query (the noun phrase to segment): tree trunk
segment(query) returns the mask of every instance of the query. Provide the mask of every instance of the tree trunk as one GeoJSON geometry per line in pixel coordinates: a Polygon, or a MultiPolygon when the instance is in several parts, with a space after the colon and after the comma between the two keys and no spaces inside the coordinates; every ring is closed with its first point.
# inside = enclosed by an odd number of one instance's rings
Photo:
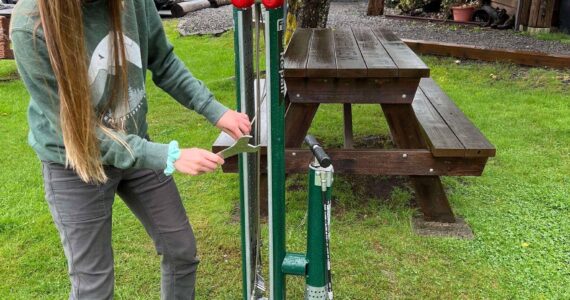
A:
{"type": "Polygon", "coordinates": [[[180,18],[187,14],[187,13],[211,7],[211,3],[207,0],[195,0],[197,1],[180,2],[172,6],[171,11],[172,15],[176,18],[180,18]]]}
{"type": "Polygon", "coordinates": [[[287,29],[285,36],[286,43],[288,43],[294,31],[297,27],[304,28],[326,28],[327,24],[330,5],[330,0],[288,0],[287,29]]]}
{"type": "Polygon", "coordinates": [[[328,16],[330,5],[330,0],[304,0],[301,5],[297,20],[300,28],[326,28],[328,16]]]}
{"type": "Polygon", "coordinates": [[[212,8],[217,8],[221,6],[229,5],[231,4],[231,0],[209,0],[210,3],[212,8]]]}
{"type": "Polygon", "coordinates": [[[384,9],[384,0],[369,0],[368,5],[367,15],[372,16],[376,16],[383,15],[384,9]]]}

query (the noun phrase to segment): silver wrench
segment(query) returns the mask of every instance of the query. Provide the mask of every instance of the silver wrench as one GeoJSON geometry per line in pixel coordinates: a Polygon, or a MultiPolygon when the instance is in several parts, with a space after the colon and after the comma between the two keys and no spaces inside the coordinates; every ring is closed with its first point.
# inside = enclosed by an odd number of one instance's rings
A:
{"type": "Polygon", "coordinates": [[[220,156],[225,159],[233,156],[240,153],[250,153],[257,152],[260,147],[259,145],[255,146],[248,144],[249,140],[253,138],[252,136],[248,135],[244,135],[238,139],[234,144],[216,154],[220,156]]]}

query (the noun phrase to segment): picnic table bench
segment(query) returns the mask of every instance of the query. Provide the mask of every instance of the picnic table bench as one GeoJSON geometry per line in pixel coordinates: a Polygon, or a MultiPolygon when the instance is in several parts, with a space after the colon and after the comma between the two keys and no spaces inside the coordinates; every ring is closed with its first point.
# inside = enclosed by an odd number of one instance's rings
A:
{"type": "Polygon", "coordinates": [[[12,12],[13,5],[1,4],[0,7],[0,59],[13,59],[13,52],[10,47],[9,30],[10,20],[12,12]]]}
{"type": "MultiPolygon", "coordinates": [[[[344,29],[297,29],[285,53],[284,74],[287,88],[285,125],[286,173],[305,173],[312,157],[310,150],[300,147],[320,104],[344,104],[344,149],[326,149],[332,159],[336,172],[342,174],[385,175],[410,176],[415,192],[415,196],[426,221],[455,222],[455,218],[445,193],[439,176],[481,176],[488,158],[495,155],[495,148],[429,76],[430,70],[412,50],[390,31],[380,28],[348,28],[344,29]],[[379,104],[386,118],[395,149],[355,149],[353,145],[352,117],[351,104],[379,104]]],[[[221,134],[213,145],[213,151],[220,151],[234,142],[227,134],[221,134]]],[[[225,172],[237,172],[237,159],[228,159],[223,167],[225,172]]],[[[261,134],[262,147],[266,146],[263,130],[261,134]]],[[[265,117],[262,113],[260,117],[262,124],[265,117]]]]}

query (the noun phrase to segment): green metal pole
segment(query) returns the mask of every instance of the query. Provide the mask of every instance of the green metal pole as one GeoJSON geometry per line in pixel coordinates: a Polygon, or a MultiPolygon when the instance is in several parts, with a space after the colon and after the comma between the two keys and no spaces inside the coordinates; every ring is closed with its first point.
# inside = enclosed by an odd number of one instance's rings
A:
{"type": "MultiPolygon", "coordinates": [[[[249,300],[255,284],[256,252],[257,224],[256,213],[257,189],[252,178],[257,175],[257,169],[255,155],[247,154],[240,154],[238,157],[239,164],[240,190],[240,212],[242,263],[242,278],[243,300],[249,300]]],[[[252,8],[242,9],[234,8],[233,13],[235,29],[234,34],[235,60],[236,88],[237,110],[246,113],[251,116],[253,115],[254,106],[252,100],[254,96],[253,81],[253,55],[252,51],[253,47],[251,26],[252,18],[252,8]]]]}
{"type": "Polygon", "coordinates": [[[268,109],[267,114],[269,122],[268,135],[268,194],[268,216],[270,232],[270,254],[270,271],[270,299],[279,300],[285,299],[286,294],[285,275],[282,271],[282,266],[286,251],[285,244],[285,177],[284,116],[285,112],[284,103],[284,84],[281,70],[283,61],[282,51],[283,45],[283,7],[272,9],[267,9],[264,14],[265,26],[266,60],[266,77],[268,109]]]}
{"type": "Polygon", "coordinates": [[[306,282],[305,299],[327,299],[327,285],[329,281],[328,275],[327,264],[325,225],[325,213],[324,206],[328,204],[331,198],[332,171],[332,167],[326,168],[322,168],[317,164],[311,164],[309,174],[308,216],[307,227],[308,232],[307,237],[307,252],[306,256],[308,262],[306,282]],[[323,200],[323,192],[325,196],[323,200]]]}

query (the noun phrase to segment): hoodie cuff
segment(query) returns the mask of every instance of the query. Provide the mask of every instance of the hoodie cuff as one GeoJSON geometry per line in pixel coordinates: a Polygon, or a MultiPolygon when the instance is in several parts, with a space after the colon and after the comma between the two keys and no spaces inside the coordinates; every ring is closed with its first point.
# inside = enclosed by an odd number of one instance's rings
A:
{"type": "Polygon", "coordinates": [[[211,124],[216,125],[219,120],[229,109],[215,99],[212,99],[203,109],[201,113],[201,114],[205,116],[206,118],[211,124]]]}
{"type": "Polygon", "coordinates": [[[150,142],[147,142],[145,149],[144,164],[144,168],[155,170],[164,170],[167,166],[167,162],[169,147],[169,145],[150,142]]]}

